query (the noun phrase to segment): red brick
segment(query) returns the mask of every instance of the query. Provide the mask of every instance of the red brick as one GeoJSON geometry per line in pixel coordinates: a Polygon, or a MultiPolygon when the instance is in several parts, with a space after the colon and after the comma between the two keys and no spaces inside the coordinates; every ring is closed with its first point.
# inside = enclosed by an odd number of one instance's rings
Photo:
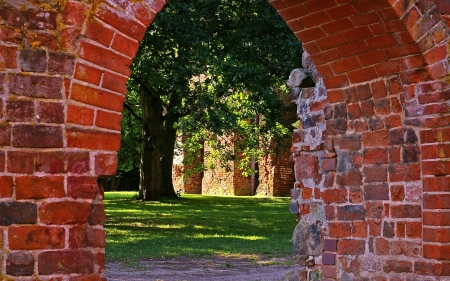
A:
{"type": "Polygon", "coordinates": [[[89,152],[68,152],[67,154],[66,152],[67,158],[67,168],[68,172],[76,174],[81,174],[86,173],[90,171],[90,157],[89,152]]]}
{"type": "Polygon", "coordinates": [[[384,164],[388,164],[388,154],[386,149],[384,148],[366,148],[364,151],[364,164],[367,165],[372,165],[377,164],[375,165],[384,164]]]}
{"type": "Polygon", "coordinates": [[[422,238],[422,223],[420,222],[406,222],[406,236],[410,238],[422,238]]]}
{"type": "Polygon", "coordinates": [[[390,113],[391,112],[390,103],[388,99],[382,98],[381,99],[375,100],[375,113],[378,115],[386,115],[390,113]]]}
{"type": "Polygon", "coordinates": [[[16,197],[18,200],[25,199],[33,199],[54,198],[58,198],[65,197],[64,182],[64,177],[60,176],[47,177],[29,176],[24,176],[20,177],[17,177],[15,182],[16,190],[16,197]]]}
{"type": "Polygon", "coordinates": [[[130,69],[129,69],[132,59],[118,54],[105,48],[83,41],[80,44],[80,52],[79,50],[80,57],[84,59],[100,66],[104,67],[122,74],[126,76],[130,76],[130,69]]]}
{"type": "Polygon", "coordinates": [[[34,257],[31,253],[19,252],[12,252],[6,255],[6,274],[14,276],[29,276],[33,275],[34,271],[34,257]]]}
{"type": "Polygon", "coordinates": [[[71,249],[84,248],[88,247],[87,246],[86,227],[82,227],[78,226],[70,228],[69,233],[69,239],[68,241],[70,250],[71,249]]]}
{"type": "Polygon", "coordinates": [[[65,25],[74,25],[79,27],[83,27],[82,26],[86,18],[88,9],[88,6],[82,3],[78,2],[73,2],[69,1],[71,2],[67,2],[64,8],[63,15],[63,21],[65,25]]]}
{"type": "Polygon", "coordinates": [[[15,125],[12,129],[12,137],[13,135],[12,143],[14,147],[21,147],[44,148],[58,148],[63,146],[63,132],[62,127],[58,126],[34,125],[15,125]]]}
{"type": "Polygon", "coordinates": [[[97,182],[96,177],[83,177],[67,177],[67,192],[69,197],[76,199],[82,198],[83,199],[94,199],[99,192],[99,188],[97,182]]]}
{"type": "Polygon", "coordinates": [[[9,5],[5,5],[0,11],[0,16],[2,19],[2,21],[9,25],[16,27],[22,27],[26,19],[26,14],[20,10],[20,8],[13,6],[9,5]]]}
{"type": "Polygon", "coordinates": [[[347,4],[345,5],[336,7],[328,9],[327,8],[327,13],[334,19],[346,18],[347,17],[356,14],[356,11],[352,5],[347,4]]]}
{"type": "Polygon", "coordinates": [[[59,151],[55,152],[49,152],[39,153],[39,151],[36,155],[35,166],[36,171],[44,172],[49,173],[61,173],[66,172],[65,161],[65,156],[63,152],[57,152],[59,151]]]}
{"type": "Polygon", "coordinates": [[[423,230],[423,241],[430,242],[450,243],[450,229],[448,228],[441,228],[443,229],[437,228],[426,228],[426,226],[423,230]]]}
{"type": "Polygon", "coordinates": [[[337,273],[336,272],[336,267],[334,266],[327,265],[323,265],[322,268],[322,273],[324,277],[335,278],[337,273]]]}
{"type": "Polygon", "coordinates": [[[297,181],[302,181],[300,180],[310,178],[314,178],[318,177],[318,170],[319,166],[317,157],[315,155],[307,154],[303,154],[298,157],[295,158],[295,167],[294,165],[295,173],[295,177],[297,181]]]}
{"type": "Polygon", "coordinates": [[[56,102],[38,102],[36,108],[36,112],[39,117],[39,118],[35,117],[41,122],[48,123],[55,123],[59,124],[64,123],[64,106],[62,103],[56,102]]]}
{"type": "Polygon", "coordinates": [[[74,52],[77,50],[77,46],[79,46],[75,43],[79,41],[78,40],[81,34],[81,30],[78,28],[73,28],[66,27],[66,28],[61,30],[61,45],[62,49],[70,52],[74,52]]]}
{"type": "Polygon", "coordinates": [[[9,246],[11,250],[25,250],[48,249],[63,249],[65,246],[65,229],[62,227],[38,226],[21,226],[19,227],[10,227],[8,231],[9,233],[9,246]]]}
{"type": "Polygon", "coordinates": [[[424,225],[441,226],[450,226],[450,211],[445,211],[445,210],[441,212],[436,212],[424,211],[423,216],[423,221],[424,225]]]}
{"type": "Polygon", "coordinates": [[[126,95],[127,93],[126,82],[127,84],[128,77],[121,76],[113,74],[109,72],[105,72],[101,86],[106,89],[113,91],[120,94],[126,95]]]}
{"type": "Polygon", "coordinates": [[[68,224],[83,224],[87,222],[90,214],[91,207],[89,203],[81,202],[65,201],[57,202],[45,203],[41,205],[39,209],[39,213],[40,221],[45,224],[57,224],[61,225],[68,224]]]}
{"type": "Polygon", "coordinates": [[[337,253],[341,255],[360,255],[364,254],[365,250],[365,240],[349,239],[342,239],[338,241],[337,249],[337,253]]]}
{"type": "Polygon", "coordinates": [[[374,236],[380,236],[381,234],[381,221],[379,220],[367,220],[369,229],[369,235],[374,236]]]}
{"type": "Polygon", "coordinates": [[[374,50],[360,54],[357,55],[358,58],[362,66],[367,66],[377,64],[385,61],[388,60],[385,50],[374,50]]]}
{"type": "Polygon", "coordinates": [[[429,178],[424,178],[423,181],[423,191],[426,192],[450,192],[450,177],[441,177],[435,178],[437,177],[433,177],[429,178]]]}
{"type": "Polygon", "coordinates": [[[120,134],[98,131],[91,130],[87,130],[67,129],[67,147],[94,149],[107,150],[117,151],[120,147],[121,136],[120,134]]]}
{"type": "Polygon", "coordinates": [[[11,173],[19,173],[30,174],[34,172],[35,154],[34,152],[18,151],[8,151],[7,154],[7,171],[11,173]]]}
{"type": "Polygon", "coordinates": [[[347,190],[343,188],[339,188],[337,189],[328,189],[321,192],[321,197],[324,201],[325,204],[334,203],[343,203],[347,202],[347,190]]]}
{"type": "Polygon", "coordinates": [[[53,32],[46,31],[40,32],[29,31],[25,34],[26,44],[29,46],[38,46],[43,49],[47,49],[51,51],[58,51],[59,49],[59,44],[58,46],[59,38],[57,37],[57,33],[53,32]]]}
{"type": "MultiPolygon", "coordinates": [[[[9,176],[1,176],[0,179],[0,198],[11,198],[13,194],[13,177],[9,176]]],[[[2,241],[1,236],[0,237],[0,241],[2,241]]],[[[1,234],[1,230],[0,232],[1,234]]],[[[0,244],[1,246],[1,242],[0,244]]]]}
{"type": "MultiPolygon", "coordinates": [[[[20,44],[22,41],[22,34],[20,29],[17,29],[5,27],[1,27],[0,30],[0,40],[11,43],[16,44],[20,44]]],[[[16,60],[13,60],[9,61],[5,62],[5,63],[10,64],[16,64],[16,60]]],[[[16,68],[16,67],[17,66],[13,67],[16,68]]]]}
{"type": "Polygon", "coordinates": [[[139,2],[134,3],[130,2],[129,4],[128,2],[128,11],[132,11],[134,15],[134,17],[140,21],[144,26],[149,26],[153,21],[156,15],[156,13],[152,10],[148,9],[146,5],[143,3],[137,3],[139,2]]]}
{"type": "Polygon", "coordinates": [[[0,152],[0,172],[4,172],[5,171],[6,163],[6,153],[1,151],[0,152]]]}
{"type": "Polygon", "coordinates": [[[82,64],[83,63],[77,63],[75,69],[74,76],[75,78],[95,85],[99,85],[101,79],[102,73],[102,71],[96,68],[82,64]]]}
{"type": "Polygon", "coordinates": [[[299,18],[300,17],[308,13],[307,9],[302,5],[295,5],[297,6],[293,6],[286,9],[278,10],[279,13],[282,18],[287,22],[293,19],[299,18]]]}
{"type": "Polygon", "coordinates": [[[424,209],[450,209],[450,194],[433,194],[425,193],[423,196],[423,205],[424,209]]]}
{"type": "Polygon", "coordinates": [[[380,238],[376,238],[375,243],[375,253],[378,255],[389,255],[391,246],[390,245],[389,241],[385,240],[387,239],[380,238]]]}
{"type": "Polygon", "coordinates": [[[135,21],[126,14],[125,13],[121,13],[108,6],[104,4],[100,4],[96,10],[96,16],[103,21],[112,26],[121,32],[127,35],[135,40],[140,41],[145,36],[146,27],[139,23],[135,21]]]}
{"type": "Polygon", "coordinates": [[[364,133],[362,139],[363,139],[363,143],[365,147],[386,147],[388,144],[388,130],[379,130],[381,131],[370,132],[364,133]]]}
{"type": "Polygon", "coordinates": [[[347,42],[352,42],[371,37],[373,35],[369,28],[366,26],[360,26],[362,27],[358,27],[343,31],[343,33],[342,33],[347,42]]]}
{"type": "Polygon", "coordinates": [[[436,245],[424,244],[423,248],[423,252],[424,258],[428,259],[445,260],[449,260],[450,258],[450,245],[436,245]]]}
{"type": "Polygon", "coordinates": [[[422,215],[422,209],[420,205],[395,205],[391,206],[391,216],[394,218],[420,218],[422,215]]]}
{"type": "Polygon", "coordinates": [[[117,170],[118,164],[117,154],[97,154],[95,157],[95,164],[96,170],[95,170],[97,175],[115,175],[117,170]]]}
{"type": "Polygon", "coordinates": [[[96,126],[114,130],[119,131],[120,131],[121,127],[122,115],[115,113],[98,110],[97,112],[95,124],[96,126]]]}
{"type": "Polygon", "coordinates": [[[92,105],[116,111],[121,112],[123,108],[124,96],[109,92],[99,89],[78,84],[73,84],[72,87],[71,96],[70,94],[71,99],[92,105]]]}
{"type": "Polygon", "coordinates": [[[74,70],[74,56],[70,54],[54,52],[49,52],[48,71],[51,74],[72,75],[74,70]]]}
{"type": "Polygon", "coordinates": [[[47,251],[43,252],[38,255],[38,273],[41,275],[64,274],[88,274],[94,272],[94,256],[91,251],[83,250],[66,250],[62,251],[47,251]]]}
{"type": "Polygon", "coordinates": [[[105,46],[109,46],[114,35],[114,31],[110,28],[104,25],[98,21],[93,21],[89,23],[89,24],[86,31],[86,37],[91,39],[105,46]]]}
{"type": "Polygon", "coordinates": [[[336,177],[336,184],[343,186],[360,186],[362,183],[362,175],[360,171],[350,171],[348,172],[343,174],[336,177]]]}
{"type": "Polygon", "coordinates": [[[361,116],[361,111],[360,107],[358,103],[348,104],[348,118],[351,119],[359,119],[361,116]]]}
{"type": "Polygon", "coordinates": [[[321,28],[329,35],[340,33],[343,31],[353,29],[354,27],[353,25],[348,18],[341,18],[343,19],[336,20],[327,24],[322,25],[321,28]]]}
{"type": "Polygon", "coordinates": [[[328,63],[331,61],[333,61],[337,60],[341,58],[337,51],[334,49],[330,50],[328,50],[316,53],[311,55],[311,58],[314,63],[319,66],[323,64],[328,63]]]}
{"type": "Polygon", "coordinates": [[[323,51],[333,49],[346,43],[346,39],[344,38],[342,34],[335,34],[337,35],[332,35],[315,41],[315,42],[320,49],[321,50],[323,51]]]}
{"type": "Polygon", "coordinates": [[[354,16],[350,17],[351,22],[356,26],[368,26],[375,23],[380,23],[381,21],[380,17],[378,16],[376,12],[371,12],[373,13],[357,14],[355,12],[354,16]]]}
{"type": "Polygon", "coordinates": [[[415,163],[413,164],[407,164],[391,166],[389,168],[389,180],[392,182],[406,181],[410,181],[419,180],[420,178],[420,165],[415,163]]]}
{"type": "Polygon", "coordinates": [[[362,203],[363,193],[361,188],[357,187],[353,187],[349,188],[349,202],[352,203],[356,204],[358,203],[362,203]]]}
{"type": "Polygon", "coordinates": [[[328,97],[328,99],[330,103],[334,103],[343,101],[343,99],[342,90],[329,90],[327,91],[328,97]]]}
{"type": "Polygon", "coordinates": [[[405,198],[405,191],[404,186],[400,185],[394,185],[390,187],[391,196],[391,200],[394,201],[403,201],[405,198]]]}
{"type": "Polygon", "coordinates": [[[328,226],[329,236],[329,237],[334,238],[342,238],[351,237],[351,223],[349,222],[329,222],[328,226]]]}
{"type": "Polygon", "coordinates": [[[93,125],[95,112],[94,110],[90,108],[77,106],[69,104],[67,110],[67,123],[72,123],[82,125],[93,125]]]}
{"type": "Polygon", "coordinates": [[[426,175],[444,176],[450,174],[450,161],[442,160],[436,160],[434,161],[424,161],[422,164],[423,174],[426,175]]]}
{"type": "Polygon", "coordinates": [[[355,56],[351,56],[353,57],[344,58],[340,60],[330,63],[331,68],[333,69],[334,73],[339,74],[352,70],[360,68],[361,66],[358,60],[355,56]]]}
{"type": "Polygon", "coordinates": [[[374,79],[379,77],[379,75],[372,66],[368,66],[370,67],[367,67],[355,70],[348,73],[348,78],[351,83],[360,83],[373,80],[374,79]]]}
{"type": "Polygon", "coordinates": [[[319,11],[315,13],[309,13],[305,16],[299,18],[299,20],[305,27],[306,28],[311,28],[317,26],[323,25],[325,23],[333,21],[325,11],[319,11]]]}
{"type": "Polygon", "coordinates": [[[128,37],[126,37],[120,34],[116,33],[112,42],[111,47],[121,53],[132,58],[134,57],[136,53],[139,48],[139,42],[136,41],[128,37]]]}
{"type": "Polygon", "coordinates": [[[17,68],[16,58],[17,56],[17,47],[11,47],[1,46],[0,49],[0,68],[15,69],[17,68]]]}
{"type": "Polygon", "coordinates": [[[450,128],[438,128],[440,129],[424,130],[420,132],[421,140],[422,143],[426,143],[443,142],[450,141],[450,128]]]}
{"type": "Polygon", "coordinates": [[[361,238],[366,238],[367,236],[367,230],[368,226],[366,221],[355,221],[353,222],[352,223],[352,237],[361,238]]]}

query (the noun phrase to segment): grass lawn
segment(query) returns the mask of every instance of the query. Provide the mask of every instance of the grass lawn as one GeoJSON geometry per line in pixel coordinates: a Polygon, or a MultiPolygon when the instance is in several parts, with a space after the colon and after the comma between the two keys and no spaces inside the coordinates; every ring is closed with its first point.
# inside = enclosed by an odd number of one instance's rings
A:
{"type": "Polygon", "coordinates": [[[293,216],[288,210],[289,198],[283,198],[213,196],[191,195],[185,195],[177,199],[164,200],[160,202],[139,202],[133,199],[135,192],[106,192],[104,202],[107,215],[105,226],[107,237],[106,257],[108,261],[131,261],[139,259],[152,259],[186,257],[203,257],[213,255],[232,256],[263,255],[270,257],[285,256],[291,254],[291,237],[296,224],[293,216]]]}

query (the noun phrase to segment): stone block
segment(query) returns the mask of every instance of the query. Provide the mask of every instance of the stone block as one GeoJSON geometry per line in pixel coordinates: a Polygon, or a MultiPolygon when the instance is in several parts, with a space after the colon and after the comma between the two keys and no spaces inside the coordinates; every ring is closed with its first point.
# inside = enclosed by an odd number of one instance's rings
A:
{"type": "Polygon", "coordinates": [[[320,226],[316,224],[308,224],[301,222],[296,226],[294,231],[292,239],[293,243],[292,247],[294,255],[298,255],[315,256],[320,255],[323,249],[323,239],[320,226]]]}

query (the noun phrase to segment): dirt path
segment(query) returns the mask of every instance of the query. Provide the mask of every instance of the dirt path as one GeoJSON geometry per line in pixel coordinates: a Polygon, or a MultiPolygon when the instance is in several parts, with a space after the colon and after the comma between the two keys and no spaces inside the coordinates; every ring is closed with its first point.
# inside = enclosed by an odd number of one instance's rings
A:
{"type": "Polygon", "coordinates": [[[258,258],[257,260],[230,258],[215,257],[211,258],[197,259],[157,260],[150,260],[140,261],[137,266],[127,267],[124,265],[116,262],[106,263],[106,276],[109,281],[279,281],[282,275],[290,270],[298,270],[302,268],[298,265],[290,265],[290,258],[262,259],[258,258]]]}

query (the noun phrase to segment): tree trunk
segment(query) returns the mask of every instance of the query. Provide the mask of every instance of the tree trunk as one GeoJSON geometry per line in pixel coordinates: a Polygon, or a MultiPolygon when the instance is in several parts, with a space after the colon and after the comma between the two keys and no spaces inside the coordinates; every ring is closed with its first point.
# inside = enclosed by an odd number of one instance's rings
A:
{"type": "Polygon", "coordinates": [[[151,200],[157,200],[161,199],[160,180],[161,164],[160,160],[161,156],[161,148],[163,136],[163,127],[162,104],[159,96],[153,95],[145,91],[142,86],[141,91],[142,121],[142,140],[141,163],[139,195],[139,199],[148,201],[151,200]]]}
{"type": "Polygon", "coordinates": [[[162,196],[167,197],[177,197],[177,194],[175,192],[172,179],[172,170],[173,164],[174,150],[176,142],[177,132],[174,125],[178,118],[168,117],[165,122],[164,127],[164,133],[162,142],[161,161],[161,180],[160,185],[162,196]]]}

